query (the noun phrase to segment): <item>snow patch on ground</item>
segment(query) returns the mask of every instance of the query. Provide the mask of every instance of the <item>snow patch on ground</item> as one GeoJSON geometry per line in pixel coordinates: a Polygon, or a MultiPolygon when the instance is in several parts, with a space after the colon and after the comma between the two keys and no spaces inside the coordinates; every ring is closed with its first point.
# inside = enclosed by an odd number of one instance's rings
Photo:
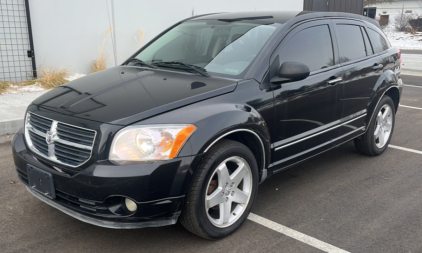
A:
{"type": "Polygon", "coordinates": [[[5,94],[11,94],[29,92],[34,92],[43,91],[46,89],[37,83],[36,83],[32,85],[23,86],[17,85],[10,85],[6,91],[5,94]]]}
{"type": "Polygon", "coordinates": [[[397,47],[401,49],[416,50],[422,50],[422,32],[419,32],[415,34],[397,31],[395,26],[396,24],[396,19],[397,15],[390,15],[389,20],[389,24],[385,27],[383,29],[384,32],[388,38],[393,47],[397,47]]]}
{"type": "Polygon", "coordinates": [[[80,74],[76,73],[72,75],[71,75],[66,78],[66,80],[71,81],[72,81],[81,77],[87,76],[84,74],[80,74]]]}

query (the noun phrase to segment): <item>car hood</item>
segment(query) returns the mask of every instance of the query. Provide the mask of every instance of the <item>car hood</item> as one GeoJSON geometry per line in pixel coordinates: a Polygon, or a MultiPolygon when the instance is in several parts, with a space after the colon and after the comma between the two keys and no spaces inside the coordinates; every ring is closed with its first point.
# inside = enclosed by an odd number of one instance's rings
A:
{"type": "Polygon", "coordinates": [[[213,77],[206,77],[190,73],[123,66],[119,66],[77,79],[50,91],[33,101],[34,104],[49,110],[72,116],[105,123],[121,125],[127,125],[170,110],[233,91],[236,87],[236,80],[232,80],[213,77]]]}

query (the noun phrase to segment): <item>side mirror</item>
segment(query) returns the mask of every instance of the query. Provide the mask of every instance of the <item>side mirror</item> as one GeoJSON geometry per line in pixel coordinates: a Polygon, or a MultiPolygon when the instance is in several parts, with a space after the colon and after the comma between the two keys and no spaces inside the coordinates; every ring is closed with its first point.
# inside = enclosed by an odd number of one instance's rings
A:
{"type": "Polygon", "coordinates": [[[280,66],[278,77],[275,77],[271,79],[271,83],[276,84],[286,83],[287,82],[298,81],[306,79],[310,74],[310,70],[308,66],[304,64],[296,62],[285,62],[280,66]]]}

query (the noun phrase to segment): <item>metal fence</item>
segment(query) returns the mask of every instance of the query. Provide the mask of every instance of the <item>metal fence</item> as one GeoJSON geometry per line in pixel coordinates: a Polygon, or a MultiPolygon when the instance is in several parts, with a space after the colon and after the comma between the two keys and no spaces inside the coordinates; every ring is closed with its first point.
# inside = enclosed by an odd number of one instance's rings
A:
{"type": "Polygon", "coordinates": [[[31,28],[29,7],[28,0],[0,0],[0,81],[8,81],[19,82],[31,79],[36,78],[36,71],[31,28]]]}

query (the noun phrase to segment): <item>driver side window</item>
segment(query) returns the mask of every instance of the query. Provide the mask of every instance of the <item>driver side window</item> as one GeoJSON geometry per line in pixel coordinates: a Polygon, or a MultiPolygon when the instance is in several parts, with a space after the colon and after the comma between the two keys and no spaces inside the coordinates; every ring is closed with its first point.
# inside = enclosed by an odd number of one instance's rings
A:
{"type": "Polygon", "coordinates": [[[285,62],[290,61],[302,63],[308,66],[311,72],[332,66],[334,66],[334,58],[332,41],[330,31],[328,25],[321,25],[319,26],[311,27],[298,32],[292,37],[282,49],[279,55],[280,65],[285,62]]]}

